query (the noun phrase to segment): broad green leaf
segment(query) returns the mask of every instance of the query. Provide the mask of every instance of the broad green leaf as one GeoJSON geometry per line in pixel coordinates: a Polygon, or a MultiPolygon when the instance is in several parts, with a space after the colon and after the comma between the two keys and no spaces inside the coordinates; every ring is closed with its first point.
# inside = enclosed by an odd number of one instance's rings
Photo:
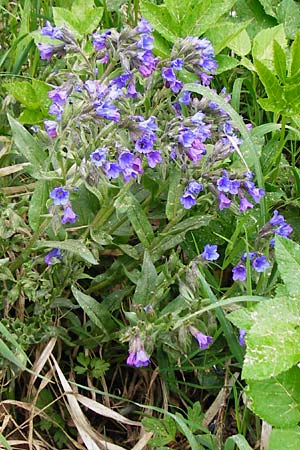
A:
{"type": "Polygon", "coordinates": [[[274,64],[275,70],[277,75],[281,82],[285,83],[286,77],[287,66],[286,63],[286,57],[284,49],[280,46],[276,40],[274,40],[273,43],[274,64]]]}
{"type": "Polygon", "coordinates": [[[300,248],[299,244],[287,239],[281,237],[276,234],[275,241],[275,254],[279,272],[284,282],[286,287],[291,295],[300,295],[300,286],[299,282],[300,278],[300,248]]]}
{"type": "Polygon", "coordinates": [[[130,193],[126,193],[126,194],[119,198],[115,202],[115,206],[118,211],[119,208],[122,212],[126,213],[131,224],[140,241],[144,246],[145,248],[149,247],[154,237],[154,235],[151,224],[150,224],[147,216],[137,199],[130,193]]]}
{"type": "Polygon", "coordinates": [[[294,39],[297,31],[300,29],[300,12],[299,3],[293,0],[282,0],[279,5],[276,11],[278,22],[283,24],[287,38],[290,39],[294,39]]]}
{"type": "Polygon", "coordinates": [[[247,30],[251,39],[252,39],[263,29],[272,27],[277,25],[276,19],[267,14],[258,0],[237,0],[234,6],[234,9],[236,12],[238,20],[252,20],[251,24],[247,28],[247,30]]]}
{"type": "Polygon", "coordinates": [[[300,420],[300,369],[297,367],[293,367],[289,370],[281,374],[277,377],[259,381],[255,380],[247,380],[248,387],[247,394],[250,399],[251,409],[261,418],[273,426],[280,428],[291,428],[297,425],[300,420]]]}
{"type": "Polygon", "coordinates": [[[180,194],[183,192],[180,185],[181,173],[180,169],[176,165],[172,165],[170,169],[169,178],[169,187],[167,200],[166,207],[166,215],[169,221],[173,220],[177,216],[178,212],[177,212],[180,207],[180,194]]]}
{"type": "Polygon", "coordinates": [[[189,13],[191,8],[195,2],[193,1],[195,0],[165,0],[164,3],[166,7],[177,23],[180,24],[185,21],[186,17],[189,13]]]}
{"type": "Polygon", "coordinates": [[[214,48],[216,54],[220,53],[225,47],[229,46],[230,42],[238,36],[241,32],[243,30],[248,26],[250,22],[244,22],[234,23],[230,21],[222,21],[213,26],[212,25],[206,33],[206,37],[211,41],[214,48]]]}
{"type": "Polygon", "coordinates": [[[36,170],[43,170],[45,161],[47,159],[47,155],[41,147],[40,147],[32,136],[21,124],[8,114],[8,118],[12,131],[13,138],[16,145],[19,151],[32,165],[36,170]]]}
{"type": "Polygon", "coordinates": [[[298,326],[300,319],[300,297],[276,297],[273,299],[265,301],[258,305],[251,314],[253,320],[253,324],[246,337],[247,347],[242,376],[247,379],[260,380],[271,377],[274,377],[294,366],[300,360],[300,349],[298,345],[298,341],[300,337],[300,330],[298,326]]]}
{"type": "Polygon", "coordinates": [[[290,77],[294,77],[295,75],[300,73],[300,35],[299,31],[296,35],[295,39],[291,46],[291,59],[289,71],[289,75],[290,77]]]}
{"type": "Polygon", "coordinates": [[[49,188],[47,180],[37,180],[34,191],[30,201],[28,215],[29,224],[33,231],[37,230],[44,219],[42,216],[47,213],[46,202],[49,196],[49,188]]]}
{"type": "Polygon", "coordinates": [[[298,450],[300,447],[300,427],[297,427],[289,429],[273,429],[270,436],[269,446],[268,450],[298,450]]]}
{"type": "Polygon", "coordinates": [[[65,27],[69,29],[73,33],[76,38],[80,38],[81,36],[81,27],[77,17],[70,11],[67,9],[59,7],[52,7],[54,22],[56,26],[61,27],[65,27]]]}
{"type": "MultiPolygon", "coordinates": [[[[246,29],[243,29],[237,36],[230,40],[228,47],[232,50],[238,55],[240,56],[244,56],[248,54],[251,50],[251,42],[250,38],[246,29]]],[[[249,24],[251,23],[249,22],[245,22],[249,24]]]]}
{"type": "Polygon", "coordinates": [[[227,319],[231,321],[235,326],[242,329],[248,330],[250,329],[252,325],[254,320],[252,316],[251,312],[252,311],[247,308],[240,308],[235,311],[234,311],[227,315],[227,319]]]}
{"type": "Polygon", "coordinates": [[[29,109],[34,109],[32,110],[38,109],[39,105],[38,97],[37,97],[34,89],[30,83],[26,81],[15,81],[7,83],[3,85],[5,89],[19,101],[23,105],[29,109]]]}
{"type": "Polygon", "coordinates": [[[106,5],[106,7],[108,11],[119,11],[121,6],[125,3],[127,3],[128,0],[109,0],[106,5]]]}
{"type": "Polygon", "coordinates": [[[236,67],[240,64],[240,61],[235,58],[232,57],[227,55],[220,54],[216,56],[216,60],[218,64],[216,71],[216,74],[219,74],[232,69],[236,67]]]}
{"type": "Polygon", "coordinates": [[[21,124],[34,125],[41,123],[42,123],[45,118],[45,114],[38,110],[25,109],[20,115],[18,118],[18,120],[21,124]]]}
{"type": "Polygon", "coordinates": [[[38,102],[39,106],[44,113],[46,114],[48,110],[52,103],[52,100],[48,97],[48,93],[51,88],[48,84],[40,80],[37,80],[33,79],[32,82],[32,88],[34,89],[38,102]]]}
{"type": "Polygon", "coordinates": [[[276,17],[276,10],[278,5],[280,4],[281,0],[259,0],[262,5],[264,8],[266,13],[272,16],[276,17]]]}
{"type": "Polygon", "coordinates": [[[115,325],[108,310],[99,302],[92,297],[83,293],[83,292],[79,291],[76,287],[72,286],[71,289],[74,296],[78,303],[84,311],[94,324],[102,330],[108,335],[115,329],[115,325]]]}
{"type": "Polygon", "coordinates": [[[140,4],[141,12],[142,16],[148,20],[155,30],[159,32],[164,38],[173,43],[179,35],[180,37],[180,30],[177,23],[166,7],[167,6],[161,5],[156,5],[151,2],[147,0],[142,0],[140,4]]]}
{"type": "Polygon", "coordinates": [[[286,106],[286,103],[283,97],[283,89],[280,84],[278,80],[272,71],[265,65],[260,61],[255,59],[254,64],[260,79],[265,88],[266,92],[268,96],[268,100],[276,107],[276,112],[280,112],[284,110],[286,106]]]}
{"type": "Polygon", "coordinates": [[[300,104],[300,76],[299,78],[299,82],[296,84],[290,85],[286,85],[284,88],[284,97],[286,101],[287,106],[286,109],[286,114],[293,116],[297,113],[299,112],[300,104]]]}
{"type": "Polygon", "coordinates": [[[54,248],[59,248],[65,250],[78,256],[87,262],[91,264],[97,265],[98,263],[97,261],[89,249],[85,245],[84,243],[78,240],[69,239],[64,241],[39,241],[38,244],[39,247],[54,248]]]}
{"type": "Polygon", "coordinates": [[[253,41],[252,52],[253,58],[261,62],[269,68],[272,69],[273,67],[273,41],[276,40],[280,46],[284,49],[286,48],[287,44],[283,25],[281,23],[280,25],[270,28],[263,30],[256,35],[253,41]]]}
{"type": "Polygon", "coordinates": [[[225,445],[224,450],[232,450],[237,446],[238,449],[241,450],[253,450],[251,446],[248,443],[246,439],[243,435],[239,434],[236,435],[232,436],[231,436],[227,439],[225,445]]]}
{"type": "Polygon", "coordinates": [[[151,300],[152,300],[155,293],[155,285],[157,277],[157,273],[154,265],[151,259],[149,252],[145,250],[143,262],[141,275],[138,281],[134,295],[133,299],[133,303],[138,304],[145,306],[151,304],[151,300]]]}
{"type": "Polygon", "coordinates": [[[213,26],[218,22],[221,17],[229,13],[234,4],[235,4],[236,0],[194,0],[191,4],[189,10],[189,14],[185,18],[184,22],[182,25],[182,30],[183,36],[192,35],[201,35],[205,33],[213,26]]]}

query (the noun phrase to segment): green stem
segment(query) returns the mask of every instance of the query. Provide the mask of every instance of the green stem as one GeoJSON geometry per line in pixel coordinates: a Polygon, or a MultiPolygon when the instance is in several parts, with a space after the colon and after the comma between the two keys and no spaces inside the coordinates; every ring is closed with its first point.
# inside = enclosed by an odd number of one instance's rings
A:
{"type": "Polygon", "coordinates": [[[12,263],[10,267],[11,272],[13,272],[19,268],[23,263],[25,259],[30,253],[32,249],[32,248],[38,239],[41,234],[45,231],[49,223],[50,219],[48,218],[44,220],[44,221],[34,233],[31,238],[27,246],[22,252],[12,263]]]}
{"type": "Polygon", "coordinates": [[[277,178],[279,171],[280,162],[282,153],[285,143],[286,123],[286,116],[282,116],[281,130],[280,135],[280,140],[278,146],[278,148],[275,161],[275,168],[273,174],[272,180],[275,181],[277,178]]]}

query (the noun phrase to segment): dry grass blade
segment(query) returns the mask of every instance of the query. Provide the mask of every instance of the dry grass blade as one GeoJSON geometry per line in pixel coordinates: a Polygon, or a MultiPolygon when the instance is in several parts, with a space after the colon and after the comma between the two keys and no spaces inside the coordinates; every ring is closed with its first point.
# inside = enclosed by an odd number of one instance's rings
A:
{"type": "Polygon", "coordinates": [[[86,397],[82,395],[78,394],[79,395],[76,395],[77,400],[83,405],[92,410],[98,414],[115,420],[122,423],[129,425],[137,426],[142,427],[142,423],[128,419],[120,414],[105,406],[100,403],[86,397]]]}
{"type": "Polygon", "coordinates": [[[81,437],[88,450],[125,450],[124,448],[114,444],[109,443],[102,439],[97,432],[93,429],[84,415],[74,394],[71,387],[68,382],[61,370],[57,362],[53,356],[51,358],[54,364],[55,368],[68,401],[69,407],[69,411],[73,421],[81,437]],[[101,448],[97,445],[99,444],[101,448]]]}
{"type": "Polygon", "coordinates": [[[0,177],[3,177],[20,171],[25,167],[31,164],[29,163],[19,163],[21,164],[16,164],[14,165],[1,168],[0,169],[0,177]]]}
{"type": "Polygon", "coordinates": [[[28,398],[30,397],[33,385],[35,382],[39,373],[40,373],[46,362],[49,359],[58,338],[54,337],[48,342],[48,343],[37,360],[35,362],[32,368],[32,370],[35,374],[31,376],[28,388],[27,397],[28,398]]]}
{"type": "Polygon", "coordinates": [[[132,449],[133,450],[143,450],[146,446],[148,442],[151,438],[153,436],[153,432],[145,432],[145,433],[142,437],[132,449]]]}

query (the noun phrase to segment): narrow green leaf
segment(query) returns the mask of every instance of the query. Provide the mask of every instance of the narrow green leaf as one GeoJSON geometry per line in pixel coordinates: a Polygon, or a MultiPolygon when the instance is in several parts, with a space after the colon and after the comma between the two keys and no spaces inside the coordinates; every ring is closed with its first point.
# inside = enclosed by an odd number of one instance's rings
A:
{"type": "Polygon", "coordinates": [[[233,436],[231,436],[227,439],[225,445],[224,450],[232,450],[237,446],[239,450],[253,450],[253,449],[248,443],[246,439],[243,435],[239,434],[233,436]]]}
{"type": "Polygon", "coordinates": [[[289,76],[292,77],[299,73],[300,73],[300,33],[299,31],[296,35],[295,39],[291,46],[291,59],[289,71],[289,76]]]}
{"type": "Polygon", "coordinates": [[[286,74],[287,68],[285,51],[284,50],[276,40],[274,40],[273,43],[274,64],[274,65],[278,78],[284,83],[286,79],[286,74]]]}
{"type": "Polygon", "coordinates": [[[43,170],[45,161],[47,159],[47,155],[41,147],[37,144],[35,140],[32,136],[21,124],[8,114],[8,118],[12,131],[14,141],[19,151],[32,165],[36,169],[43,170]]]}
{"type": "Polygon", "coordinates": [[[157,277],[157,273],[154,265],[151,259],[149,252],[145,249],[143,262],[141,275],[138,281],[134,295],[133,299],[133,303],[138,304],[145,306],[152,303],[151,301],[155,293],[155,285],[157,277]]]}
{"type": "Polygon", "coordinates": [[[42,215],[47,213],[46,202],[49,196],[49,191],[48,182],[45,180],[37,180],[34,192],[30,201],[28,215],[29,223],[33,231],[37,230],[44,219],[43,219],[42,215]]]}
{"type": "Polygon", "coordinates": [[[65,241],[40,241],[37,243],[40,248],[46,247],[47,248],[59,248],[70,252],[78,256],[87,262],[91,264],[97,265],[98,263],[93,255],[83,242],[76,240],[69,239],[65,241]]]}
{"type": "Polygon", "coordinates": [[[144,246],[145,248],[149,247],[154,237],[154,235],[151,224],[150,224],[146,214],[137,199],[130,193],[127,193],[115,201],[115,206],[118,211],[119,208],[122,212],[126,213],[131,224],[140,241],[144,246]]]}
{"type": "Polygon", "coordinates": [[[0,441],[3,445],[6,450],[13,450],[9,443],[2,434],[0,431],[0,441]]]}
{"type": "Polygon", "coordinates": [[[74,296],[80,306],[87,315],[96,326],[102,330],[108,335],[115,329],[115,325],[108,310],[99,302],[92,297],[81,292],[76,287],[72,286],[71,289],[74,296]]]}
{"type": "Polygon", "coordinates": [[[274,74],[268,67],[258,60],[254,59],[254,64],[260,79],[265,88],[269,100],[273,102],[277,107],[278,111],[283,111],[286,105],[285,101],[283,97],[283,88],[274,74]]]}
{"type": "Polygon", "coordinates": [[[176,217],[178,208],[180,205],[179,199],[180,200],[181,189],[180,185],[181,173],[180,169],[174,165],[170,168],[169,179],[169,187],[167,200],[166,207],[166,215],[169,221],[173,220],[176,217]]]}

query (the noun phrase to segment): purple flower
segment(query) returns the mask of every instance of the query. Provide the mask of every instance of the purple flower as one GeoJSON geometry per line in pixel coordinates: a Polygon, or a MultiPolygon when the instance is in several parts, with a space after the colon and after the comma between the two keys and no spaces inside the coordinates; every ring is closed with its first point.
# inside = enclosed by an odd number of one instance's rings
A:
{"type": "Polygon", "coordinates": [[[218,197],[219,201],[219,209],[222,210],[226,208],[229,208],[231,204],[231,200],[224,194],[221,192],[218,197]]]}
{"type": "Polygon", "coordinates": [[[145,50],[152,50],[153,46],[153,40],[154,40],[153,36],[145,34],[143,34],[140,39],[137,43],[137,47],[142,49],[145,50]]]}
{"type": "Polygon", "coordinates": [[[283,225],[285,224],[285,220],[283,215],[279,215],[278,211],[276,210],[275,210],[272,217],[269,222],[272,226],[283,225]]]}
{"type": "Polygon", "coordinates": [[[190,193],[191,194],[198,195],[202,190],[203,192],[204,188],[203,184],[196,182],[198,181],[192,180],[193,181],[189,182],[186,192],[190,193]]]}
{"type": "Polygon", "coordinates": [[[189,209],[193,207],[197,202],[195,196],[187,192],[185,192],[180,198],[180,202],[185,209],[189,209]]]}
{"type": "Polygon", "coordinates": [[[157,166],[156,165],[162,162],[162,157],[159,151],[151,151],[146,154],[146,155],[149,167],[153,168],[157,166]]]}
{"type": "Polygon", "coordinates": [[[91,162],[97,167],[101,167],[104,163],[106,160],[108,150],[105,148],[98,147],[95,151],[91,153],[90,158],[91,162]]]}
{"type": "Polygon", "coordinates": [[[52,138],[56,138],[57,136],[57,123],[56,121],[48,120],[44,120],[44,124],[47,134],[52,138]]]}
{"type": "Polygon", "coordinates": [[[226,176],[222,176],[222,177],[218,179],[216,185],[217,183],[217,189],[221,192],[229,192],[230,188],[230,181],[228,177],[226,176]]]}
{"type": "Polygon", "coordinates": [[[141,19],[138,23],[136,27],[136,31],[139,33],[151,33],[153,30],[151,26],[148,21],[144,18],[141,18],[141,19]]]}
{"type": "MultiPolygon", "coordinates": [[[[166,67],[165,66],[162,70],[162,77],[165,82],[172,82],[176,80],[176,76],[172,68],[166,67]]],[[[169,86],[170,85],[166,86],[169,87],[169,86]]]]}
{"type": "Polygon", "coordinates": [[[54,50],[53,46],[49,44],[39,43],[38,42],[37,46],[40,53],[40,58],[44,60],[50,61],[51,58],[54,52],[54,50]]]}
{"type": "Polygon", "coordinates": [[[48,92],[48,96],[52,101],[52,102],[62,106],[65,104],[68,97],[68,91],[64,89],[62,89],[58,87],[48,92]]]}
{"type": "Polygon", "coordinates": [[[145,134],[142,136],[136,141],[135,146],[135,150],[141,153],[147,153],[151,151],[152,151],[153,147],[154,139],[156,138],[154,134],[150,135],[145,134]]]}
{"type": "Polygon", "coordinates": [[[107,38],[111,33],[110,31],[106,31],[106,32],[100,34],[98,33],[94,33],[93,35],[93,39],[92,44],[94,48],[96,51],[100,51],[106,48],[106,42],[107,38]]]}
{"type": "Polygon", "coordinates": [[[172,66],[170,67],[176,70],[182,70],[183,68],[184,63],[183,59],[179,58],[175,58],[177,59],[171,61],[170,65],[172,66]]]}
{"type": "MultiPolygon", "coordinates": [[[[134,158],[131,165],[126,167],[123,169],[122,170],[123,177],[125,182],[127,182],[132,178],[137,178],[138,175],[143,173],[142,164],[141,158],[137,157],[135,158],[134,158]]],[[[121,167],[120,161],[119,159],[119,163],[121,167]]]]}
{"type": "Polygon", "coordinates": [[[129,346],[129,355],[126,362],[128,365],[136,367],[136,368],[148,366],[150,363],[150,359],[143,347],[141,340],[139,336],[134,336],[136,337],[131,338],[129,346]]]}
{"type": "Polygon", "coordinates": [[[122,151],[124,152],[121,152],[118,158],[119,165],[121,169],[125,169],[131,167],[134,161],[134,155],[131,153],[127,151],[122,151]]]}
{"type": "Polygon", "coordinates": [[[65,207],[64,205],[64,214],[61,221],[62,224],[71,223],[75,223],[77,216],[75,212],[73,210],[69,202],[65,207]]]}
{"type": "Polygon", "coordinates": [[[178,132],[178,142],[182,144],[185,147],[190,147],[194,141],[196,139],[192,130],[186,127],[183,128],[181,128],[178,132]]]}
{"type": "Polygon", "coordinates": [[[151,116],[146,120],[142,120],[142,121],[138,123],[138,128],[142,131],[149,133],[156,131],[158,127],[156,121],[156,117],[152,116],[151,116]]]}
{"type": "Polygon", "coordinates": [[[206,154],[206,148],[205,144],[204,144],[197,139],[195,139],[192,144],[192,146],[187,149],[186,152],[186,153],[188,157],[193,163],[195,166],[201,158],[206,154]]]}
{"type": "Polygon", "coordinates": [[[52,39],[56,39],[61,40],[63,36],[62,33],[62,32],[59,28],[55,27],[53,27],[49,21],[46,21],[46,25],[45,26],[41,28],[41,34],[44,35],[48,36],[52,39]]]}
{"type": "Polygon", "coordinates": [[[245,329],[241,329],[240,327],[239,332],[239,342],[240,346],[244,346],[246,345],[245,340],[245,339],[247,332],[245,329]]]}
{"type": "Polygon", "coordinates": [[[158,60],[159,59],[154,57],[151,50],[147,50],[143,53],[137,55],[140,62],[141,62],[141,66],[139,63],[138,69],[142,76],[145,78],[149,77],[155,69],[158,61],[158,60]]]}
{"type": "Polygon", "coordinates": [[[200,78],[202,82],[203,85],[205,86],[209,86],[210,83],[213,78],[214,77],[203,72],[200,73],[200,78]]]}
{"type": "Polygon", "coordinates": [[[217,245],[214,245],[206,244],[203,252],[201,255],[203,259],[210,261],[214,261],[218,259],[220,255],[219,254],[217,251],[217,245]]]}
{"type": "Polygon", "coordinates": [[[233,276],[232,277],[234,281],[240,280],[241,281],[245,281],[247,277],[247,275],[246,268],[244,264],[238,264],[237,266],[233,267],[232,272],[233,276]]]}
{"type": "Polygon", "coordinates": [[[59,248],[53,248],[44,258],[44,262],[49,265],[51,265],[55,262],[55,258],[61,259],[62,258],[61,251],[59,248]]]}
{"type": "Polygon", "coordinates": [[[238,190],[240,186],[240,184],[241,184],[239,180],[230,180],[229,193],[233,195],[234,195],[238,194],[238,190]]]}
{"type": "Polygon", "coordinates": [[[265,193],[264,189],[254,187],[256,188],[250,189],[248,189],[248,192],[249,194],[253,199],[256,203],[259,203],[261,198],[265,195],[265,193]]]}
{"type": "Polygon", "coordinates": [[[257,253],[255,252],[245,252],[244,254],[243,252],[242,258],[241,256],[242,261],[246,261],[248,257],[251,260],[257,256],[257,253]]]}
{"type": "MultiPolygon", "coordinates": [[[[63,109],[61,105],[54,103],[50,106],[50,107],[48,111],[49,114],[54,115],[56,116],[56,120],[59,121],[63,118],[62,117],[63,109]]],[[[56,132],[56,128],[55,126],[55,130],[56,132]]],[[[56,137],[56,134],[55,136],[52,137],[56,137]]]]}
{"type": "Polygon", "coordinates": [[[111,120],[115,122],[119,122],[120,118],[120,114],[118,109],[117,108],[114,104],[107,101],[103,101],[105,102],[97,102],[95,103],[97,116],[98,115],[108,120],[111,120]]]}
{"type": "Polygon", "coordinates": [[[180,103],[184,103],[185,105],[189,105],[191,101],[191,93],[188,91],[184,91],[182,95],[178,99],[180,103]]]}
{"type": "Polygon", "coordinates": [[[291,237],[289,236],[293,229],[289,224],[285,223],[283,224],[274,230],[275,234],[277,234],[283,237],[287,238],[291,237]]]}
{"type": "Polygon", "coordinates": [[[241,197],[240,200],[240,208],[239,208],[241,212],[245,212],[248,209],[250,209],[254,207],[252,203],[245,197],[241,197]]]}
{"type": "Polygon", "coordinates": [[[105,162],[104,165],[104,170],[106,175],[109,179],[114,178],[112,179],[118,178],[119,174],[120,174],[121,170],[118,164],[111,162],[105,162]]]}
{"type": "Polygon", "coordinates": [[[69,191],[65,189],[62,187],[56,187],[58,188],[54,188],[50,193],[50,199],[51,197],[55,206],[59,205],[66,206],[69,201],[69,191]]]}
{"type": "Polygon", "coordinates": [[[207,349],[210,344],[212,344],[213,340],[214,339],[210,336],[208,336],[199,331],[198,329],[192,326],[190,326],[189,329],[192,335],[194,336],[198,343],[200,349],[205,350],[207,349]]]}
{"type": "Polygon", "coordinates": [[[261,273],[263,272],[270,267],[270,264],[267,259],[266,256],[262,256],[255,258],[252,262],[252,266],[256,272],[261,273]]]}

